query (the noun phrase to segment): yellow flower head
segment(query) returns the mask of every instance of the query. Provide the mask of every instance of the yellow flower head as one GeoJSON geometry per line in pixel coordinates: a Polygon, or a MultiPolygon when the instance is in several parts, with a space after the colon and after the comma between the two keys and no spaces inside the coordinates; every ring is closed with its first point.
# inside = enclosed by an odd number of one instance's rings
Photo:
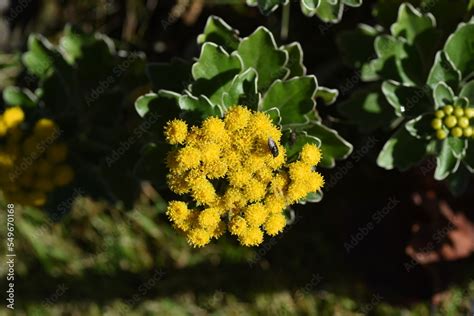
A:
{"type": "MultiPolygon", "coordinates": [[[[201,126],[193,126],[187,134],[178,142],[167,136],[167,141],[174,146],[165,160],[168,168],[168,186],[175,193],[180,195],[187,194],[187,202],[172,201],[168,207],[168,216],[175,226],[184,231],[190,244],[196,248],[205,245],[213,238],[218,238],[227,230],[233,235],[237,236],[241,244],[247,246],[258,246],[263,240],[264,230],[267,235],[273,236],[281,232],[286,224],[284,213],[286,207],[322,187],[324,181],[320,175],[311,169],[322,159],[319,149],[313,145],[305,145],[300,155],[300,160],[287,164],[285,149],[280,142],[282,133],[266,113],[249,111],[246,107],[235,106],[230,108],[224,118],[211,117],[204,120],[201,126]],[[181,213],[177,212],[177,205],[180,205],[181,213]]],[[[174,119],[165,128],[165,133],[170,133],[171,127],[178,122],[174,119]]]]}
{"type": "Polygon", "coordinates": [[[25,115],[21,107],[13,107],[6,109],[4,113],[3,114],[3,121],[7,127],[7,128],[11,128],[16,126],[23,122],[25,115]]]}
{"type": "Polygon", "coordinates": [[[239,236],[239,239],[242,245],[247,246],[256,246],[262,243],[263,239],[263,234],[262,230],[258,227],[250,227],[245,234],[239,236]]]}
{"type": "Polygon", "coordinates": [[[50,119],[49,119],[44,118],[37,121],[34,128],[34,133],[35,137],[37,137],[41,139],[47,139],[54,136],[54,134],[58,132],[58,128],[55,122],[50,119]]]}
{"type": "Polygon", "coordinates": [[[216,229],[220,221],[220,214],[219,209],[215,208],[207,208],[200,212],[198,221],[201,226],[202,227],[208,230],[212,230],[216,229]]]}
{"type": "Polygon", "coordinates": [[[277,235],[277,234],[281,233],[286,225],[286,219],[284,215],[280,213],[276,213],[278,214],[273,214],[269,216],[264,225],[265,231],[268,235],[273,236],[277,235]]]}
{"type": "Polygon", "coordinates": [[[74,171],[65,161],[67,157],[68,148],[65,144],[55,142],[54,138],[46,139],[55,134],[58,126],[50,119],[40,119],[33,125],[28,124],[20,125],[25,120],[25,115],[21,107],[13,107],[6,110],[0,117],[0,137],[4,137],[0,143],[0,181],[0,187],[7,199],[16,203],[40,207],[45,206],[49,194],[57,188],[67,185],[74,179],[74,171]]]}
{"type": "Polygon", "coordinates": [[[242,236],[243,235],[247,232],[248,226],[246,221],[243,217],[239,216],[234,216],[231,220],[229,224],[229,231],[233,234],[238,236],[242,236]]]}
{"type": "Polygon", "coordinates": [[[302,149],[301,154],[301,161],[302,161],[307,164],[312,165],[317,165],[320,161],[322,157],[320,149],[315,145],[313,144],[305,144],[302,149]]]}
{"type": "Polygon", "coordinates": [[[188,242],[190,244],[194,247],[201,247],[209,243],[211,238],[211,234],[207,230],[199,228],[198,229],[190,230],[186,233],[188,242]]]}
{"type": "Polygon", "coordinates": [[[182,120],[174,119],[176,120],[169,121],[166,126],[164,132],[167,142],[173,145],[178,144],[180,144],[184,142],[188,134],[188,130],[187,123],[182,120]]]}

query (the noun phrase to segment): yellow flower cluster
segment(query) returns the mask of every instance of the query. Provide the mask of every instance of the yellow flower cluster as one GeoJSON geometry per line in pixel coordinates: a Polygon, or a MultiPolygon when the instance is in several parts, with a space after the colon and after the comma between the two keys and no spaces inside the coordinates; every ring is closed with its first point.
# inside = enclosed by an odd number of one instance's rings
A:
{"type": "Polygon", "coordinates": [[[13,107],[7,109],[0,117],[0,187],[9,202],[40,207],[46,203],[48,193],[59,187],[69,184],[74,179],[74,173],[71,167],[65,163],[69,150],[65,144],[56,142],[58,127],[51,119],[41,119],[36,122],[32,131],[28,131],[21,126],[25,119],[25,115],[21,107],[13,107]]]}
{"type": "Polygon", "coordinates": [[[466,138],[470,138],[474,136],[474,126],[471,124],[470,119],[474,118],[474,108],[469,107],[465,108],[458,106],[446,105],[435,112],[435,117],[432,121],[431,125],[436,132],[436,137],[441,140],[445,139],[450,134],[454,137],[459,138],[463,137],[466,138]]]}
{"type": "Polygon", "coordinates": [[[290,205],[305,197],[310,193],[320,190],[324,183],[323,177],[313,169],[321,160],[321,151],[314,145],[306,144],[302,149],[299,160],[287,164],[285,149],[280,143],[281,132],[272,122],[269,116],[262,112],[253,112],[242,106],[235,106],[230,108],[224,118],[210,117],[203,121],[201,127],[194,126],[189,128],[183,120],[172,120],[166,125],[164,133],[168,143],[177,145],[167,156],[167,165],[170,171],[168,175],[168,187],[177,194],[187,196],[186,201],[171,201],[167,209],[167,215],[174,226],[185,234],[189,243],[196,248],[209,244],[212,238],[218,238],[227,231],[236,236],[243,246],[256,246],[263,242],[264,232],[272,237],[282,232],[286,224],[284,210],[290,205]]]}

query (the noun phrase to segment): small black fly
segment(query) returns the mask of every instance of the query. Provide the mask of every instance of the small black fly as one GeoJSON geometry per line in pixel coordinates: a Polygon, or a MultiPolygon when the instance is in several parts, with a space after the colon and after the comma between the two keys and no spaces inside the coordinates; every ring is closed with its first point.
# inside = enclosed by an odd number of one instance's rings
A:
{"type": "Polygon", "coordinates": [[[274,140],[270,137],[268,139],[268,146],[273,156],[273,157],[277,157],[279,154],[279,150],[274,140]]]}

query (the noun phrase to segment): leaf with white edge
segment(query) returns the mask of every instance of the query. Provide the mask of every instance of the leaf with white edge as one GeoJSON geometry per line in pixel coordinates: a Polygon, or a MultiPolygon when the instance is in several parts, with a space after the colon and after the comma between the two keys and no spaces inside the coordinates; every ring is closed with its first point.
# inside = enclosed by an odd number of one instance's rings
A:
{"type": "Polygon", "coordinates": [[[358,69],[369,62],[375,56],[374,42],[376,38],[382,31],[379,27],[375,27],[365,24],[360,24],[354,29],[341,32],[337,37],[336,40],[340,52],[344,60],[344,62],[358,69]]]}
{"type": "Polygon", "coordinates": [[[257,110],[258,105],[260,100],[260,95],[257,89],[257,84],[258,76],[256,72],[253,68],[250,68],[245,71],[234,78],[232,83],[227,91],[223,93],[222,100],[222,104],[224,108],[224,112],[230,106],[242,104],[253,110],[257,110]]]}
{"type": "Polygon", "coordinates": [[[331,89],[326,87],[320,86],[319,86],[316,93],[316,97],[317,99],[319,98],[323,101],[325,105],[329,105],[333,104],[336,100],[338,96],[339,92],[337,89],[331,89]]]}
{"type": "Polygon", "coordinates": [[[448,58],[445,52],[439,51],[436,55],[435,60],[430,72],[427,80],[427,84],[433,88],[440,82],[444,82],[454,89],[457,88],[461,79],[461,73],[457,70],[452,62],[448,58]]]}
{"type": "Polygon", "coordinates": [[[235,76],[241,72],[241,59],[235,54],[230,55],[220,47],[213,43],[205,43],[202,48],[201,54],[198,60],[192,67],[192,73],[193,77],[196,81],[192,84],[191,89],[193,95],[204,95],[208,97],[212,103],[219,104],[222,100],[223,93],[227,91],[231,85],[235,76]]]}
{"type": "Polygon", "coordinates": [[[321,1],[325,1],[323,0],[301,0],[300,2],[302,7],[303,7],[307,10],[312,11],[316,10],[320,4],[321,1]]]}
{"type": "Polygon", "coordinates": [[[416,9],[409,3],[404,3],[399,7],[398,17],[397,21],[391,26],[391,33],[395,36],[399,36],[403,37],[407,39],[408,43],[413,43],[416,37],[424,32],[435,27],[436,25],[435,19],[431,13],[423,14],[416,9]]]}
{"type": "Polygon", "coordinates": [[[459,197],[465,193],[469,185],[471,179],[471,175],[466,166],[461,164],[457,171],[447,177],[446,182],[448,187],[450,191],[454,197],[459,197]]]}
{"type": "Polygon", "coordinates": [[[50,42],[45,38],[40,35],[30,35],[28,39],[28,51],[22,56],[22,60],[29,72],[41,78],[47,74],[48,70],[52,67],[54,62],[52,56],[54,49],[50,42]]]}
{"type": "Polygon", "coordinates": [[[317,191],[315,192],[311,192],[303,199],[299,201],[298,200],[298,204],[304,205],[307,203],[316,203],[320,202],[323,198],[323,192],[321,191],[317,191]]]}
{"type": "Polygon", "coordinates": [[[336,131],[325,126],[319,123],[314,123],[310,128],[306,130],[308,134],[315,137],[321,141],[321,145],[320,147],[322,154],[322,159],[320,165],[327,168],[331,168],[335,166],[335,160],[341,160],[347,158],[351,153],[353,149],[353,146],[339,135],[336,131]]]}
{"type": "Polygon", "coordinates": [[[198,36],[197,41],[199,44],[203,44],[206,42],[211,42],[221,46],[227,51],[230,52],[236,50],[240,42],[239,32],[227,24],[224,20],[219,17],[215,16],[210,16],[208,19],[203,33],[198,36]]]}
{"type": "Polygon", "coordinates": [[[474,173],[474,140],[469,140],[468,143],[465,156],[464,157],[463,161],[466,166],[471,173],[474,173]]]}
{"type": "Polygon", "coordinates": [[[179,116],[180,110],[178,103],[178,99],[180,95],[171,91],[166,91],[162,90],[157,93],[148,93],[138,98],[135,102],[135,108],[138,114],[143,118],[151,112],[155,112],[159,114],[159,116],[168,116],[169,113],[173,113],[171,117],[175,117],[179,116]]]}
{"type": "Polygon", "coordinates": [[[415,137],[421,139],[425,139],[427,140],[432,139],[434,135],[434,131],[431,125],[432,120],[435,118],[433,114],[429,113],[419,116],[409,121],[405,125],[405,127],[410,134],[415,137]]]}
{"type": "Polygon", "coordinates": [[[358,7],[362,5],[362,0],[342,0],[343,3],[351,7],[358,7]]]}
{"type": "Polygon", "coordinates": [[[459,138],[450,137],[446,139],[446,141],[452,150],[454,157],[455,157],[462,160],[466,153],[466,151],[468,144],[467,140],[459,138]]]}
{"type": "Polygon", "coordinates": [[[280,47],[286,51],[287,51],[289,58],[287,64],[284,66],[289,69],[290,72],[288,78],[291,78],[297,76],[302,76],[306,74],[306,68],[303,63],[303,51],[300,44],[297,42],[293,42],[293,43],[280,47]]]}
{"type": "Polygon", "coordinates": [[[465,97],[456,97],[454,100],[454,104],[455,106],[459,106],[463,108],[469,106],[469,99],[468,99],[465,97]]]}
{"type": "Polygon", "coordinates": [[[146,73],[152,85],[154,91],[162,90],[169,90],[173,91],[180,92],[187,88],[187,86],[191,80],[191,64],[185,61],[178,59],[174,59],[169,63],[151,63],[146,66],[146,73]]]}
{"type": "Polygon", "coordinates": [[[199,116],[204,119],[210,116],[222,116],[223,112],[219,105],[213,104],[207,97],[202,95],[198,97],[193,96],[189,94],[185,94],[180,96],[178,101],[179,105],[182,110],[186,111],[186,113],[191,115],[193,114],[188,112],[195,112],[199,116]]]}
{"type": "Polygon", "coordinates": [[[404,127],[400,127],[394,134],[385,144],[378,156],[377,161],[378,166],[388,170],[396,168],[404,172],[424,159],[427,153],[428,142],[424,140],[418,139],[410,135],[404,127]]]}
{"type": "Polygon", "coordinates": [[[27,89],[22,89],[18,87],[11,86],[5,88],[3,92],[3,98],[6,104],[13,106],[30,107],[36,107],[37,97],[34,93],[27,89]]]}
{"type": "Polygon", "coordinates": [[[238,53],[242,60],[244,69],[253,68],[258,72],[258,85],[259,91],[265,91],[275,80],[284,78],[288,75],[289,71],[285,66],[288,60],[288,53],[284,50],[279,49],[276,44],[274,37],[270,31],[263,27],[259,27],[256,31],[249,36],[243,39],[239,45],[238,49],[238,53]]]}
{"type": "Polygon", "coordinates": [[[460,164],[460,159],[456,158],[450,146],[446,140],[441,143],[441,148],[436,158],[437,164],[434,176],[435,180],[443,180],[451,174],[455,172],[458,168],[460,164]]]}
{"type": "Polygon", "coordinates": [[[449,58],[460,72],[462,73],[462,77],[466,78],[474,73],[474,22],[470,22],[465,24],[461,24],[458,28],[448,39],[445,45],[444,50],[449,58]]]}
{"type": "MultiPolygon", "coordinates": [[[[272,12],[277,9],[279,5],[286,5],[288,2],[288,0],[256,0],[257,3],[260,10],[264,15],[268,15],[272,12]]],[[[251,1],[251,3],[255,2],[256,1],[251,1]]]]}
{"type": "Polygon", "coordinates": [[[290,161],[296,159],[301,151],[302,147],[307,143],[316,145],[318,148],[321,147],[321,140],[313,135],[309,135],[306,130],[292,130],[290,129],[285,132],[282,139],[286,149],[286,154],[290,161]]]}
{"type": "Polygon", "coordinates": [[[462,87],[460,94],[461,97],[464,97],[468,99],[469,101],[469,105],[470,107],[474,107],[474,80],[472,80],[470,81],[462,87]]]}
{"type": "Polygon", "coordinates": [[[281,117],[279,109],[275,107],[273,107],[263,112],[267,114],[268,114],[274,125],[280,126],[281,124],[281,117]]]}
{"type": "Polygon", "coordinates": [[[430,97],[427,93],[427,89],[423,89],[418,87],[406,86],[394,81],[390,80],[382,83],[382,90],[388,101],[394,108],[396,113],[398,116],[415,117],[433,109],[433,103],[430,97]]]}
{"type": "Polygon", "coordinates": [[[306,121],[304,115],[312,110],[315,105],[314,97],[315,98],[318,87],[316,77],[312,76],[305,76],[301,77],[296,77],[286,81],[276,80],[270,87],[265,95],[264,95],[260,105],[260,110],[266,110],[276,106],[280,111],[283,125],[298,124],[305,123],[306,121]]]}
{"type": "Polygon", "coordinates": [[[340,0],[334,1],[332,4],[332,1],[326,0],[322,0],[320,4],[316,10],[316,13],[321,20],[325,22],[327,22],[336,23],[340,21],[342,17],[344,6],[340,0]]]}
{"type": "Polygon", "coordinates": [[[366,132],[370,132],[379,128],[388,128],[396,117],[396,116],[392,107],[387,101],[385,97],[380,90],[379,85],[373,85],[369,87],[356,90],[350,97],[339,105],[339,111],[343,114],[345,118],[350,119],[352,123],[356,124],[361,131],[366,132]]]}
{"type": "Polygon", "coordinates": [[[435,87],[433,91],[433,97],[435,102],[436,108],[439,108],[445,105],[449,104],[453,104],[454,100],[454,93],[452,89],[447,84],[443,82],[439,82],[435,87]]]}

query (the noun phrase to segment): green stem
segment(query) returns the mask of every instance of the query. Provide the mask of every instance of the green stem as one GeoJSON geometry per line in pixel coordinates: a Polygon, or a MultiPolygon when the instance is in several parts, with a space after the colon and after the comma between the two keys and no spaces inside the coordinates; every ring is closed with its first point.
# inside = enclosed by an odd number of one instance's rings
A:
{"type": "Polygon", "coordinates": [[[289,2],[287,4],[283,6],[282,17],[281,30],[280,37],[282,41],[286,41],[288,37],[289,28],[290,16],[290,7],[291,1],[287,1],[289,2]]]}

